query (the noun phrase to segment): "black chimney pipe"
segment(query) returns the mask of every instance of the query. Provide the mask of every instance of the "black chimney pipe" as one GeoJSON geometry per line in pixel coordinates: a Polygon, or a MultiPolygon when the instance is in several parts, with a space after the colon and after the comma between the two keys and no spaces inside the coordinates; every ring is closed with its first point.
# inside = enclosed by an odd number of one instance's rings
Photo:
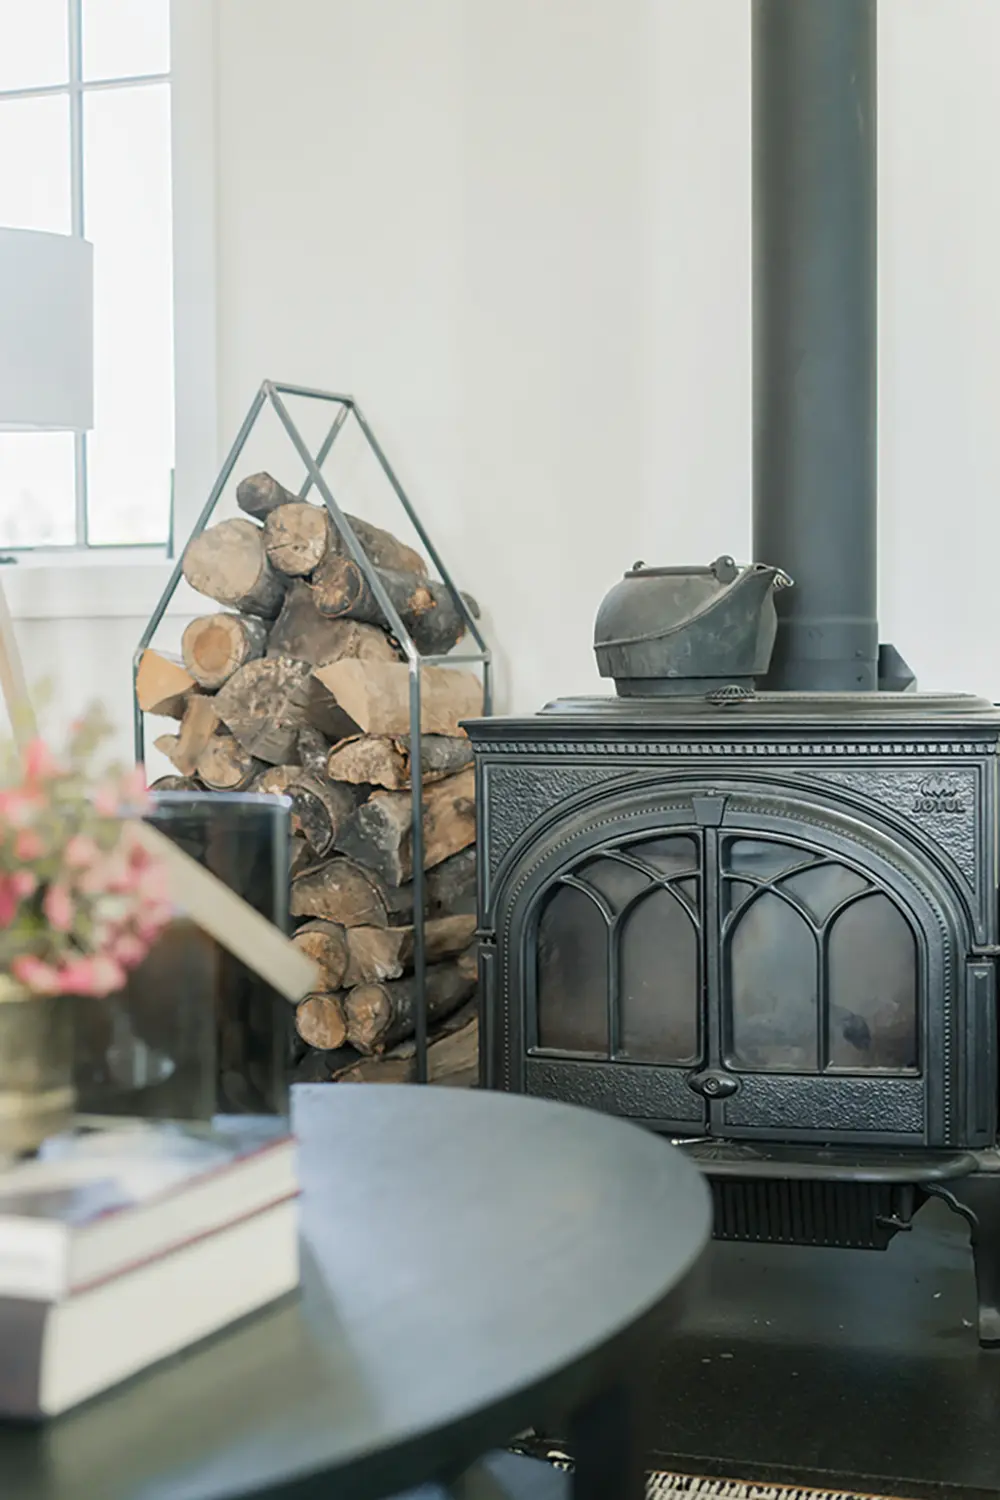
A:
{"type": "Polygon", "coordinates": [[[766,688],[838,692],[872,691],[878,688],[876,409],[877,393],[876,0],[752,0],[753,168],[754,557],[787,570],[796,585],[778,596],[779,629],[766,688]]]}

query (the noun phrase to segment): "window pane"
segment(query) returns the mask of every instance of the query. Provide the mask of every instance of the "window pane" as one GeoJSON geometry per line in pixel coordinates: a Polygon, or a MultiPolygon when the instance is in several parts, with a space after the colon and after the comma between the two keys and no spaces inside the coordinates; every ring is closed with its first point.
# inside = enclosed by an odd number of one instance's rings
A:
{"type": "Polygon", "coordinates": [[[69,233],[71,228],[69,109],[67,96],[0,100],[0,224],[9,227],[69,233]]]}
{"type": "Polygon", "coordinates": [[[88,439],[88,502],[89,540],[96,545],[160,543],[167,541],[173,444],[172,289],[169,90],[166,84],[97,92],[85,97],[84,130],[84,230],[95,246],[95,427],[88,439]]]}
{"type": "Polygon", "coordinates": [[[170,64],[169,31],[169,0],[82,0],[83,40],[83,75],[86,80],[168,72],[170,64]]]}
{"type": "Polygon", "coordinates": [[[63,84],[68,80],[68,9],[66,0],[0,0],[0,91],[63,84]]]}
{"type": "Polygon", "coordinates": [[[830,1012],[828,1042],[830,1067],[857,1069],[873,1068],[912,1069],[917,1067],[918,970],[914,935],[900,912],[883,893],[875,893],[849,907],[835,920],[830,936],[829,955],[830,1012]]]}
{"type": "Polygon", "coordinates": [[[772,892],[765,892],[739,915],[729,951],[729,985],[732,1007],[732,1060],[736,1065],[758,1070],[783,1069],[816,1070],[818,1063],[817,1034],[817,950],[815,938],[800,915],[787,903],[772,892]]]}
{"type": "Polygon", "coordinates": [[[71,545],[75,542],[74,438],[70,433],[0,433],[0,547],[52,546],[71,545]]]}

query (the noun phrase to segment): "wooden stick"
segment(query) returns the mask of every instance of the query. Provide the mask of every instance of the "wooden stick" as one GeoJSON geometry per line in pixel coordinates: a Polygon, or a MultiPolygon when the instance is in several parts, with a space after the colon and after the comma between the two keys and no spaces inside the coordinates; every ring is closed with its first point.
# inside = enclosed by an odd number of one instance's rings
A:
{"type": "Polygon", "coordinates": [[[14,739],[19,750],[23,750],[31,740],[37,737],[38,728],[24,673],[23,664],[4,588],[0,581],[0,684],[14,739]]]}

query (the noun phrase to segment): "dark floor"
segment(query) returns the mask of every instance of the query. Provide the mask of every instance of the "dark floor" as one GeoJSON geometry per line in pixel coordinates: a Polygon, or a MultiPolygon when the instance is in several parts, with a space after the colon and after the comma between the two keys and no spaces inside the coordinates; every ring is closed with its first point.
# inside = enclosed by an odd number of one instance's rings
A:
{"type": "Polygon", "coordinates": [[[844,1488],[925,1500],[995,1500],[1000,1493],[1000,1351],[980,1351],[975,1334],[975,1288],[966,1227],[940,1203],[924,1208],[912,1233],[898,1235],[885,1253],[712,1244],[703,1285],[680,1330],[657,1335],[654,1373],[656,1466],[686,1472],[844,1488]]]}

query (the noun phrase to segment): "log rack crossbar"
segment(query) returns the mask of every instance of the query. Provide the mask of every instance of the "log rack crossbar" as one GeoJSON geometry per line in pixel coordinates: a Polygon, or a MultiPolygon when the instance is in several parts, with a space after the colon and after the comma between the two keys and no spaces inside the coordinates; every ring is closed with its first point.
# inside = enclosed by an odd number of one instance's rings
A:
{"type": "MultiPolygon", "coordinates": [[[[478,665],[482,667],[484,715],[492,713],[492,654],[475,617],[456,586],[361,409],[350,396],[265,379],[257,391],[189,537],[188,543],[206,529],[265,405],[272,406],[306,471],[298,496],[302,500],[315,488],[406,656],[409,670],[410,759],[413,807],[423,808],[421,729],[421,672],[425,665],[478,665]],[[418,536],[478,650],[446,655],[421,655],[379,575],[332,492],[321,470],[352,412],[367,443],[418,536]],[[310,451],[289,411],[285,398],[323,402],[337,409],[330,427],[315,455],[310,451]]],[[[415,1076],[418,1083],[427,1082],[428,1064],[425,921],[424,818],[414,816],[412,826],[414,925],[414,968],[416,981],[415,1034],[415,1076]]],[[[133,656],[134,747],[137,764],[145,759],[145,724],[136,689],[137,674],[144,651],[150,646],[181,580],[184,551],[182,547],[169,580],[147,624],[133,656]]]]}

